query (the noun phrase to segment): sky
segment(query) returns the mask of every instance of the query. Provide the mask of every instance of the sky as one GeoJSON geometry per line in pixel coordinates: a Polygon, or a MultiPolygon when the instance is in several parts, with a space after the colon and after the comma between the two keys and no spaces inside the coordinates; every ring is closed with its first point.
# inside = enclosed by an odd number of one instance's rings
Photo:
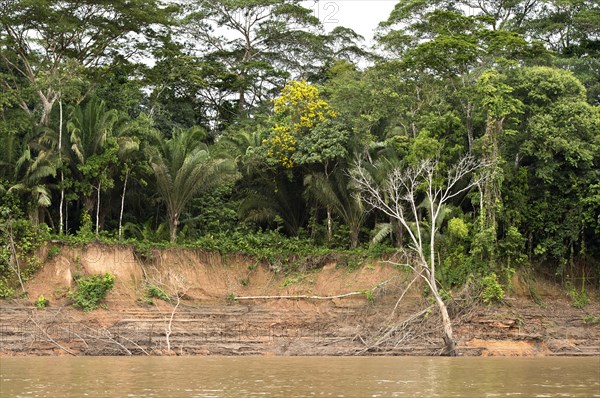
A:
{"type": "Polygon", "coordinates": [[[308,8],[314,10],[315,15],[319,18],[328,31],[339,25],[351,28],[364,37],[369,44],[374,35],[374,30],[382,20],[386,20],[398,1],[396,0],[320,0],[316,1],[303,1],[303,5],[308,8]]]}

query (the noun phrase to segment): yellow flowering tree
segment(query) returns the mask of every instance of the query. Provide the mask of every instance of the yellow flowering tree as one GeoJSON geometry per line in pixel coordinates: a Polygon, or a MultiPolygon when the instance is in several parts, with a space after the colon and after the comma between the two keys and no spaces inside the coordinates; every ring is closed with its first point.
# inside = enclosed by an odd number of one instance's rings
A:
{"type": "Polygon", "coordinates": [[[281,94],[274,102],[274,109],[276,122],[268,139],[264,140],[267,150],[268,157],[278,164],[286,168],[294,167],[293,155],[297,149],[299,141],[313,129],[324,122],[335,118],[337,114],[326,101],[320,98],[318,88],[303,81],[292,81],[285,86],[281,94]]]}
{"type": "Polygon", "coordinates": [[[277,124],[273,127],[271,136],[263,142],[268,146],[267,152],[268,158],[272,159],[279,164],[286,168],[293,168],[292,154],[296,151],[297,139],[292,135],[288,126],[277,124]]]}

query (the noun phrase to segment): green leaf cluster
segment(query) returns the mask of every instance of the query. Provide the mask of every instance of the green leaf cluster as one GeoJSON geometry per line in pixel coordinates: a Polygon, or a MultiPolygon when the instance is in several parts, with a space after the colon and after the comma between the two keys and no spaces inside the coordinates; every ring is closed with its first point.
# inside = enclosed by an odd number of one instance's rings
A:
{"type": "Polygon", "coordinates": [[[109,273],[105,273],[104,275],[93,275],[86,277],[82,277],[76,280],[76,290],[69,293],[69,296],[73,302],[74,305],[81,308],[85,312],[93,311],[106,296],[109,291],[114,287],[115,277],[109,273]]]}

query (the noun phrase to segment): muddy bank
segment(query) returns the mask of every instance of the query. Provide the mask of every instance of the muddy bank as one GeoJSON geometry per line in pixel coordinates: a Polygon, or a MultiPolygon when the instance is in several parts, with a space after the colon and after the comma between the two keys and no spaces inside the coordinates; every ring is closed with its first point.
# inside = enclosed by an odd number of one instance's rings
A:
{"type": "MultiPolygon", "coordinates": [[[[315,269],[286,275],[272,273],[268,266],[242,256],[226,256],[194,250],[170,249],[156,251],[148,258],[140,259],[130,247],[90,246],[86,248],[62,247],[59,254],[46,264],[28,284],[29,299],[0,301],[0,355],[393,355],[438,355],[442,344],[437,313],[414,287],[397,306],[397,299],[405,290],[409,276],[402,269],[370,261],[351,271],[333,260],[315,269]],[[72,287],[73,276],[109,272],[116,276],[115,287],[108,296],[104,307],[86,314],[70,305],[66,294],[72,287]],[[303,299],[262,299],[238,301],[235,296],[340,296],[352,292],[363,292],[329,300],[303,299]],[[172,297],[180,296],[182,300],[167,302],[146,296],[148,284],[160,287],[172,297]],[[51,301],[48,308],[38,309],[32,304],[41,293],[51,301]]],[[[563,292],[549,285],[539,287],[545,306],[538,306],[516,287],[502,305],[465,308],[458,303],[452,307],[456,337],[461,355],[548,356],[564,355],[577,356],[600,355],[600,326],[585,323],[586,317],[600,315],[600,306],[596,300],[583,310],[573,309],[563,292]]]]}

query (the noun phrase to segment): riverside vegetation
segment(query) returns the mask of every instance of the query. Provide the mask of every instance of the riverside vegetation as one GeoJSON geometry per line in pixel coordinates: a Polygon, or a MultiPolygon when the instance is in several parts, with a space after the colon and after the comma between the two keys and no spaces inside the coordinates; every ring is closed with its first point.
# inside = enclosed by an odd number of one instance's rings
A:
{"type": "MultiPolygon", "coordinates": [[[[0,201],[0,298],[25,295],[27,282],[43,264],[37,249],[46,242],[132,244],[140,258],[151,256],[153,247],[194,247],[226,253],[243,253],[268,263],[274,272],[296,272],[329,256],[351,268],[371,257],[410,268],[444,318],[445,354],[456,353],[446,303],[466,285],[476,286],[483,303],[501,302],[515,272],[530,280],[542,276],[562,285],[577,308],[596,300],[600,270],[600,7],[590,0],[479,1],[398,2],[387,20],[381,22],[374,48],[366,48],[359,34],[340,26],[324,34],[320,21],[297,0],[187,2],[183,4],[149,0],[105,1],[4,1],[0,6],[0,201]]],[[[114,282],[113,276],[79,276],[71,300],[85,310],[92,310],[114,282]]],[[[147,296],[162,298],[160,289],[148,289],[147,296]]],[[[47,254],[50,259],[61,251],[55,244],[47,254]]],[[[543,305],[533,286],[530,297],[543,305]]],[[[49,304],[40,296],[38,308],[49,304]]]]}

